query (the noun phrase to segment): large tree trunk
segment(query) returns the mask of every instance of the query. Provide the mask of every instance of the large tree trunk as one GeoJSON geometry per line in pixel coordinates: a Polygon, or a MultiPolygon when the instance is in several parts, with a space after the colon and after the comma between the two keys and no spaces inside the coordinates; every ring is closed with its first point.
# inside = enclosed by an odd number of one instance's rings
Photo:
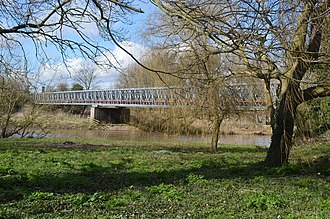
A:
{"type": "Polygon", "coordinates": [[[290,84],[290,86],[286,93],[283,95],[279,105],[276,110],[275,117],[275,122],[272,135],[270,148],[269,149],[265,161],[266,166],[273,167],[277,167],[283,165],[284,163],[288,163],[291,148],[293,144],[293,140],[294,122],[298,106],[302,101],[300,88],[296,85],[290,84]]]}
{"type": "Polygon", "coordinates": [[[316,0],[315,2],[309,1],[304,2],[304,9],[299,18],[296,32],[292,41],[291,48],[289,55],[292,61],[292,65],[284,75],[287,78],[281,81],[285,82],[282,86],[281,99],[279,107],[276,109],[275,120],[271,144],[266,157],[265,162],[266,165],[271,167],[280,166],[288,161],[292,144],[294,121],[298,105],[303,101],[304,97],[300,88],[300,83],[307,71],[309,70],[313,63],[312,61],[318,60],[319,52],[322,40],[322,31],[324,31],[323,22],[326,16],[324,16],[329,9],[330,0],[326,1],[320,1],[318,5],[316,0]],[[305,44],[308,39],[308,45],[305,44]],[[311,27],[310,31],[307,30],[311,27]]]}
{"type": "Polygon", "coordinates": [[[304,101],[310,100],[314,98],[330,96],[330,87],[326,85],[327,86],[317,86],[308,88],[303,91],[299,89],[298,85],[292,85],[283,96],[280,102],[279,106],[276,110],[275,119],[275,123],[270,147],[267,154],[265,161],[266,166],[273,167],[280,166],[288,162],[290,151],[292,147],[293,143],[293,137],[294,123],[298,105],[304,101]]]}

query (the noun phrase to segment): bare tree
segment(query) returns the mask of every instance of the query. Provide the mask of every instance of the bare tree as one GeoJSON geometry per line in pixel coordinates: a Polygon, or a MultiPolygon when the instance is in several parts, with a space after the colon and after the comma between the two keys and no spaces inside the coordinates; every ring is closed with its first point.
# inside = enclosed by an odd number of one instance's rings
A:
{"type": "MultiPolygon", "coordinates": [[[[95,89],[99,81],[98,82],[99,73],[97,70],[96,65],[94,64],[83,63],[74,73],[73,76],[74,81],[75,79],[76,84],[80,85],[86,90],[95,89]]],[[[77,107],[78,106],[73,106],[69,108],[71,112],[78,111],[82,115],[84,115],[87,108],[87,106],[77,107]]]]}
{"type": "MultiPolygon", "coordinates": [[[[326,24],[330,9],[330,0],[313,0],[301,1],[297,0],[255,1],[236,0],[230,1],[210,1],[206,0],[184,1],[151,0],[155,5],[162,10],[175,25],[182,28],[177,31],[192,33],[184,35],[186,41],[194,40],[198,37],[204,37],[215,46],[209,52],[213,54],[230,54],[228,60],[241,68],[240,73],[262,79],[268,92],[267,97],[269,107],[273,109],[274,119],[272,141],[265,162],[269,166],[279,166],[288,161],[293,139],[293,129],[297,106],[302,102],[313,98],[330,95],[330,84],[326,81],[314,83],[316,81],[305,80],[309,75],[315,73],[312,68],[317,63],[328,61],[329,54],[319,53],[323,41],[328,33],[326,24]],[[278,81],[279,87],[277,92],[278,96],[274,96],[274,92],[271,92],[271,85],[273,80],[278,81]],[[302,87],[307,83],[307,88],[302,87]]],[[[177,44],[182,40],[177,38],[168,42],[177,44]]]]}
{"type": "MultiPolygon", "coordinates": [[[[150,131],[162,131],[170,134],[187,133],[191,130],[188,126],[192,124],[192,120],[186,115],[190,115],[191,110],[185,107],[176,107],[172,108],[131,108],[132,123],[142,129],[150,131]]],[[[134,87],[138,88],[149,87],[160,87],[177,88],[183,82],[176,77],[169,74],[155,74],[152,72],[147,70],[136,63],[134,63],[127,67],[120,76],[117,85],[118,88],[130,88],[134,87]]],[[[166,53],[162,53],[153,49],[149,54],[150,55],[144,57],[142,61],[150,67],[154,69],[160,69],[166,71],[174,70],[170,60],[173,60],[172,54],[166,53]]]]}
{"type": "MultiPolygon", "coordinates": [[[[160,128],[169,125],[173,128],[171,131],[176,132],[190,129],[182,126],[191,126],[201,114],[208,116],[205,121],[211,121],[210,128],[212,134],[211,147],[213,151],[217,151],[221,124],[224,119],[234,113],[236,114],[239,106],[238,101],[239,91],[237,86],[231,86],[237,83],[228,71],[226,71],[226,66],[217,55],[210,55],[202,50],[208,45],[205,41],[203,44],[190,43],[186,43],[184,48],[167,47],[154,50],[144,61],[149,67],[159,69],[165,72],[172,72],[169,74],[155,74],[137,65],[135,65],[127,69],[127,75],[121,75],[120,79],[121,87],[150,87],[161,86],[176,87],[177,95],[181,95],[185,97],[192,97],[189,103],[177,108],[171,114],[172,110],[163,110],[159,116],[161,121],[158,123],[152,122],[160,128]],[[190,118],[181,118],[185,116],[190,118]]],[[[143,119],[142,124],[146,123],[149,119],[143,119]]],[[[166,27],[173,30],[172,24],[166,27]]],[[[164,25],[160,28],[164,31],[164,25]]]]}
{"type": "MultiPolygon", "coordinates": [[[[240,76],[233,73],[240,70],[239,66],[237,67],[232,60],[236,58],[234,55],[226,56],[216,52],[219,46],[213,43],[205,36],[197,33],[183,22],[180,20],[170,19],[162,14],[153,14],[149,27],[144,35],[148,38],[153,37],[157,38],[155,43],[151,45],[157,49],[159,53],[168,54],[169,59],[167,64],[171,68],[161,69],[162,73],[166,72],[181,81],[178,85],[188,93],[193,93],[195,97],[192,106],[209,115],[209,119],[212,122],[211,127],[212,136],[211,147],[213,151],[217,150],[221,124],[225,118],[238,113],[241,107],[239,104],[239,98],[243,94],[237,85],[237,81],[240,76]]],[[[248,83],[247,77],[245,77],[244,85],[242,90],[246,90],[248,83]]],[[[256,82],[260,84],[260,81],[254,80],[251,86],[255,87],[256,82]]]]}
{"type": "Polygon", "coordinates": [[[95,65],[85,63],[83,64],[82,64],[80,68],[79,68],[74,72],[73,79],[78,83],[82,85],[85,90],[89,90],[94,88],[97,86],[99,74],[95,65]]]}
{"type": "Polygon", "coordinates": [[[68,91],[69,89],[68,88],[68,84],[66,83],[61,83],[57,85],[56,91],[68,91]]]}
{"type": "Polygon", "coordinates": [[[15,113],[26,103],[29,102],[29,96],[26,85],[25,81],[22,81],[21,78],[14,77],[9,77],[7,72],[7,75],[0,74],[0,100],[1,98],[0,107],[0,129],[1,133],[0,138],[6,138],[15,134],[18,134],[24,127],[17,123],[14,118],[15,113]]]}
{"type": "MultiPolygon", "coordinates": [[[[135,87],[133,88],[146,87],[164,87],[178,86],[181,81],[180,79],[172,74],[154,74],[153,72],[141,67],[138,63],[134,63],[130,65],[120,74],[117,85],[118,88],[130,88],[135,87]]],[[[150,51],[148,56],[145,56],[141,61],[145,63],[152,69],[159,69],[170,72],[175,71],[175,67],[173,66],[174,54],[166,53],[156,49],[150,51]]]]}
{"type": "MultiPolygon", "coordinates": [[[[0,5],[0,67],[7,65],[6,69],[11,69],[7,74],[15,74],[14,65],[8,65],[5,60],[15,59],[22,63],[27,67],[31,56],[35,56],[40,63],[51,65],[54,51],[57,51],[63,62],[69,68],[67,61],[78,56],[87,59],[96,64],[105,65],[109,68],[113,67],[116,60],[111,51],[113,44],[125,40],[124,29],[122,25],[114,25],[119,24],[131,25],[131,21],[127,15],[135,13],[144,13],[134,6],[134,0],[47,0],[43,1],[37,0],[1,0],[0,5]]],[[[54,88],[49,87],[45,90],[54,90],[54,88]]]]}
{"type": "MultiPolygon", "coordinates": [[[[78,56],[88,59],[95,64],[107,65],[107,69],[113,67],[116,60],[111,51],[114,42],[125,40],[122,27],[115,28],[115,24],[119,23],[129,25],[131,22],[127,15],[134,13],[144,13],[139,9],[134,6],[134,0],[51,0],[47,1],[31,0],[4,0],[0,2],[0,18],[2,22],[0,24],[0,66],[7,65],[7,68],[14,68],[15,65],[10,66],[5,60],[15,59],[24,64],[26,69],[29,62],[29,57],[34,56],[41,62],[51,65],[54,54],[50,54],[49,51],[53,53],[56,49],[66,65],[68,60],[78,56]],[[31,47],[34,47],[35,54],[31,53],[31,47]]],[[[91,84],[90,79],[84,79],[85,83],[85,88],[90,88],[91,84]]],[[[54,91],[54,88],[47,87],[46,91],[54,91]]],[[[9,71],[9,74],[17,73],[14,69],[9,71]]]]}

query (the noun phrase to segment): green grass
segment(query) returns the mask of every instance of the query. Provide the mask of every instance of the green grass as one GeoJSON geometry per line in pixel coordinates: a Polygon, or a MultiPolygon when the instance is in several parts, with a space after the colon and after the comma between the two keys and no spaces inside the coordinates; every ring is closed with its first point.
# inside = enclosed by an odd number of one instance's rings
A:
{"type": "Polygon", "coordinates": [[[330,144],[326,143],[294,148],[292,152],[291,163],[280,168],[266,169],[261,164],[266,152],[265,148],[252,146],[221,145],[218,153],[210,153],[206,144],[147,142],[101,141],[72,140],[77,144],[71,145],[60,144],[71,139],[50,139],[46,140],[30,139],[0,139],[0,218],[291,218],[330,218],[330,186],[329,179],[330,169],[329,160],[330,144]]]}

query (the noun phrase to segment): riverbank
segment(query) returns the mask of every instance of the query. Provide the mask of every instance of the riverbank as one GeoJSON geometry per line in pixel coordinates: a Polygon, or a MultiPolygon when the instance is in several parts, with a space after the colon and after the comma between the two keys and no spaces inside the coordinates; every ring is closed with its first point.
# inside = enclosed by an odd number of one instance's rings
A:
{"type": "Polygon", "coordinates": [[[0,218],[153,218],[300,218],[329,218],[330,212],[329,162],[330,144],[325,143],[292,148],[290,163],[280,168],[266,169],[260,163],[265,157],[266,149],[261,147],[241,145],[220,145],[218,153],[209,153],[209,145],[201,143],[179,143],[87,140],[79,139],[0,139],[0,218]]]}
{"type": "MultiPolygon", "coordinates": [[[[176,132],[174,129],[169,132],[165,130],[161,131],[153,128],[149,129],[144,126],[142,126],[133,122],[129,124],[113,124],[101,123],[95,120],[90,120],[90,118],[85,117],[77,115],[73,115],[66,113],[62,112],[60,110],[53,112],[49,112],[45,111],[40,113],[36,119],[36,123],[40,125],[46,134],[55,130],[92,130],[115,131],[141,131],[167,134],[174,135],[184,134],[185,135],[194,135],[198,136],[207,135],[211,133],[210,129],[211,125],[208,121],[199,120],[195,119],[190,125],[189,131],[185,133],[180,132],[176,132]]],[[[271,127],[267,125],[253,123],[249,117],[234,117],[225,119],[222,124],[220,130],[222,135],[271,135],[271,127]]]]}
{"type": "MultiPolygon", "coordinates": [[[[63,129],[72,130],[88,130],[123,131],[138,131],[136,130],[152,131],[144,128],[146,127],[141,127],[133,122],[129,124],[113,124],[101,123],[95,120],[91,120],[90,118],[82,116],[65,113],[60,110],[57,110],[52,112],[46,111],[41,111],[35,119],[35,122],[38,124],[47,132],[51,130],[65,130],[63,129]]],[[[245,135],[271,135],[271,128],[269,125],[257,124],[251,122],[251,118],[247,118],[243,117],[239,118],[234,116],[233,118],[225,119],[221,126],[221,133],[226,135],[230,134],[245,135]]],[[[191,126],[191,133],[183,133],[186,134],[198,133],[199,135],[204,134],[209,134],[211,125],[208,121],[199,120],[195,119],[191,126]]],[[[170,134],[183,134],[174,132],[170,134]]],[[[153,130],[156,132],[158,130],[153,130]]]]}
{"type": "MultiPolygon", "coordinates": [[[[271,135],[271,129],[270,125],[254,124],[249,121],[242,119],[241,120],[235,119],[225,119],[221,125],[220,134],[227,135],[271,135]]],[[[102,124],[97,128],[101,130],[116,131],[136,131],[140,130],[149,131],[140,128],[131,124],[102,124]]],[[[200,121],[196,120],[193,125],[194,128],[200,131],[191,131],[194,133],[199,133],[196,135],[210,134],[211,130],[210,131],[211,124],[209,124],[205,121],[200,121]]],[[[174,135],[180,133],[171,133],[174,135]]]]}

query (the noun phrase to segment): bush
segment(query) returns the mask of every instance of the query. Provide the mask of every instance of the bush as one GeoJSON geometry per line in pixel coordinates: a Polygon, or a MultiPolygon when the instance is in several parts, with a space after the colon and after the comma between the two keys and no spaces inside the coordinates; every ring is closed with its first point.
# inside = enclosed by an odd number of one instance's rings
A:
{"type": "Polygon", "coordinates": [[[325,98],[320,98],[305,102],[299,105],[298,109],[297,118],[297,126],[296,135],[303,137],[313,137],[322,134],[330,129],[330,97],[323,97],[325,98]]]}
{"type": "Polygon", "coordinates": [[[18,121],[14,119],[14,115],[21,110],[23,106],[31,101],[31,95],[30,97],[27,84],[23,78],[16,77],[2,76],[0,74],[0,134],[0,138],[6,138],[19,133],[23,130],[26,130],[26,126],[30,126],[31,116],[24,117],[24,120],[18,121]],[[25,121],[26,118],[29,121],[25,121]]]}

